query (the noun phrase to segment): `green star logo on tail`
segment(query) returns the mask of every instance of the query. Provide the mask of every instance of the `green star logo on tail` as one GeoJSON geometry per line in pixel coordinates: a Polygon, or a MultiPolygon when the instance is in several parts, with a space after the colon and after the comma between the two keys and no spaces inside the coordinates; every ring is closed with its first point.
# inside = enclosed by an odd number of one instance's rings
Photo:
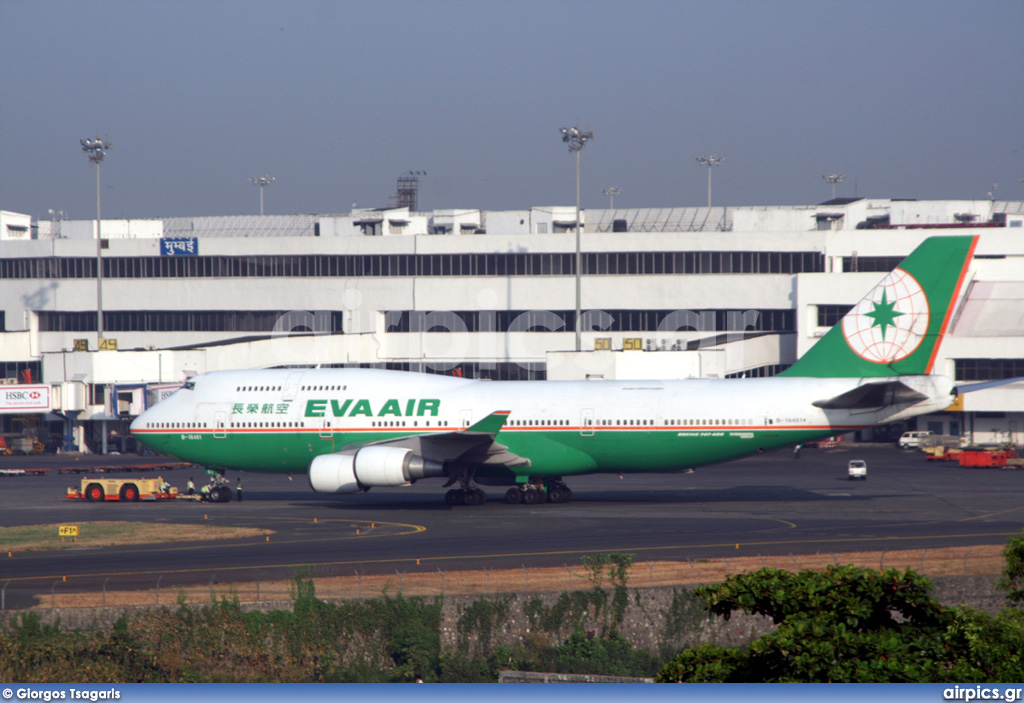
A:
{"type": "Polygon", "coordinates": [[[881,331],[882,339],[885,340],[887,327],[891,326],[896,328],[895,319],[905,314],[894,309],[896,304],[895,301],[890,304],[887,300],[887,292],[883,287],[881,302],[871,302],[874,306],[873,311],[865,313],[865,316],[870,317],[874,320],[872,327],[881,326],[881,331]]]}
{"type": "Polygon", "coordinates": [[[864,360],[878,364],[886,364],[908,357],[921,344],[928,327],[930,318],[928,301],[923,289],[913,276],[898,267],[887,276],[843,318],[841,323],[843,334],[850,349],[864,360]]]}

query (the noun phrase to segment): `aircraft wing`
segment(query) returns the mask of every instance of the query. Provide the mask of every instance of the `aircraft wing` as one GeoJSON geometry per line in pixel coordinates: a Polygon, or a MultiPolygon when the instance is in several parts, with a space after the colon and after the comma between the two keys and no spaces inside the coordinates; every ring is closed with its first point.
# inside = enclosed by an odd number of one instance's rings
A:
{"type": "Polygon", "coordinates": [[[930,397],[914,389],[897,379],[867,383],[830,398],[814,401],[812,405],[824,409],[865,409],[915,403],[930,397]]]}
{"type": "Polygon", "coordinates": [[[509,467],[530,466],[530,460],[509,451],[507,446],[497,442],[495,438],[507,421],[510,411],[497,411],[492,413],[465,429],[448,432],[411,435],[395,439],[372,443],[372,446],[393,446],[407,448],[428,459],[440,462],[479,465],[504,465],[509,467]]]}

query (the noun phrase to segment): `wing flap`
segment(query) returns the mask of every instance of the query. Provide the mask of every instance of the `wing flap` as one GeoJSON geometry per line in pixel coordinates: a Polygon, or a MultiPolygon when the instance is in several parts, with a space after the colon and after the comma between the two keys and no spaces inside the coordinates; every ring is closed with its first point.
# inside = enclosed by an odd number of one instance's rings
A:
{"type": "Polygon", "coordinates": [[[463,430],[431,434],[420,434],[372,443],[376,445],[407,447],[425,458],[440,462],[470,464],[502,465],[510,467],[518,467],[531,465],[529,460],[510,451],[507,446],[497,442],[495,438],[507,421],[511,411],[495,411],[463,430]]]}

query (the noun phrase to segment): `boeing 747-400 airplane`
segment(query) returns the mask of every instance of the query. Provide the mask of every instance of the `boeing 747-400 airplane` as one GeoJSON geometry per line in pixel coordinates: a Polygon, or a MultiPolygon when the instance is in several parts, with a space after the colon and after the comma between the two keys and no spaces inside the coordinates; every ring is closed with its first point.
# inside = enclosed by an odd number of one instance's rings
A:
{"type": "Polygon", "coordinates": [[[219,371],[195,375],[170,397],[142,414],[131,425],[132,434],[155,451],[214,468],[261,472],[306,473],[315,492],[356,493],[378,487],[404,486],[425,478],[444,478],[448,503],[474,505],[486,501],[481,485],[509,486],[504,498],[511,503],[567,502],[573,495],[562,479],[580,474],[662,472],[698,467],[941,410],[951,405],[956,393],[952,379],[932,373],[938,347],[955,307],[977,239],[965,235],[928,238],[859,302],[813,348],[780,376],[763,378],[638,381],[493,381],[368,369],[274,369],[219,371]]]}

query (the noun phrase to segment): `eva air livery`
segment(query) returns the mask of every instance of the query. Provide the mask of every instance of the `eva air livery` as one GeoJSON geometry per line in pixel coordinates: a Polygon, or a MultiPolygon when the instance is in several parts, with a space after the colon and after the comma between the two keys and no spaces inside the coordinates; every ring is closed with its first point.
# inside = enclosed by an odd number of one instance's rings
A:
{"type": "Polygon", "coordinates": [[[950,378],[931,374],[939,344],[949,324],[976,242],[976,237],[950,236],[928,238],[888,275],[792,367],[776,377],[650,381],[492,381],[368,369],[274,369],[209,372],[192,377],[178,392],[139,416],[130,426],[135,437],[156,451],[217,469],[308,474],[311,487],[321,493],[356,493],[379,487],[405,486],[424,478],[444,478],[448,503],[474,505],[487,500],[480,485],[509,486],[505,498],[509,503],[567,502],[572,494],[562,479],[579,474],[665,472],[697,467],[945,409],[957,392],[950,378]]]}

